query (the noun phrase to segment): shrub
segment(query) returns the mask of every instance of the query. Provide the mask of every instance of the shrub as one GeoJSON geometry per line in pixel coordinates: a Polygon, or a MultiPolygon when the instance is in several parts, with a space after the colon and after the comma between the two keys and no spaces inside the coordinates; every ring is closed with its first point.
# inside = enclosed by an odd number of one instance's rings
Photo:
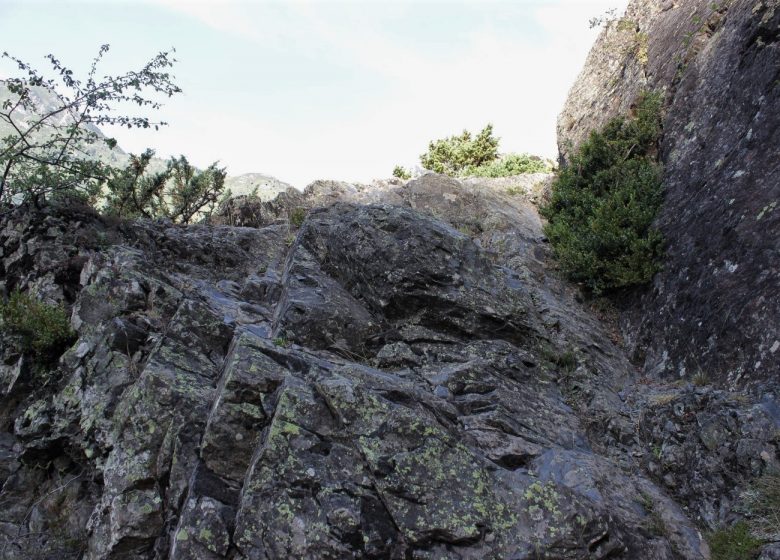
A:
{"type": "Polygon", "coordinates": [[[137,218],[142,217],[151,218],[161,215],[165,206],[164,191],[167,180],[167,173],[148,174],[147,169],[154,155],[153,150],[148,150],[139,156],[130,155],[130,161],[124,169],[114,169],[110,175],[106,184],[107,192],[103,210],[106,214],[123,218],[137,218]]]}
{"type": "Polygon", "coordinates": [[[493,161],[497,159],[499,139],[494,137],[492,124],[489,124],[473,138],[469,131],[464,130],[461,135],[449,137],[430,142],[428,152],[420,156],[420,160],[423,167],[435,172],[454,176],[459,175],[469,168],[474,168],[493,161]]]}
{"type": "Polygon", "coordinates": [[[392,175],[403,180],[407,180],[411,178],[411,173],[403,167],[399,165],[396,165],[393,170],[392,175]]]}
{"type": "Polygon", "coordinates": [[[552,165],[548,162],[537,156],[526,154],[510,153],[491,162],[483,164],[477,167],[473,167],[467,168],[462,175],[467,175],[492,178],[509,176],[532,173],[550,173],[552,170],[552,165]]]}
{"type": "MultiPolygon", "coordinates": [[[[420,156],[420,161],[423,167],[435,172],[457,177],[474,176],[493,178],[540,172],[547,173],[552,171],[552,164],[534,155],[511,153],[499,157],[498,150],[499,139],[493,136],[492,125],[488,124],[480,133],[473,137],[469,131],[464,130],[462,134],[430,142],[428,152],[420,156]]],[[[403,168],[397,165],[393,173],[397,177],[408,179],[411,175],[403,168]]]]}
{"type": "Polygon", "coordinates": [[[307,213],[306,208],[300,207],[292,209],[289,215],[289,219],[290,223],[296,227],[300,227],[303,223],[305,219],[307,213]]]}
{"type": "Polygon", "coordinates": [[[129,164],[123,169],[113,169],[106,184],[107,193],[103,210],[106,214],[126,218],[155,218],[166,217],[177,223],[190,223],[195,217],[210,214],[225,194],[225,170],[220,168],[214,163],[204,171],[200,171],[191,166],[185,157],[173,158],[169,161],[165,170],[157,173],[149,173],[148,168],[154,155],[153,150],[148,150],[139,156],[131,155],[129,164]]]}
{"type": "Polygon", "coordinates": [[[747,523],[742,520],[731,527],[722,529],[712,533],[708,536],[708,540],[710,547],[712,560],[754,560],[758,555],[762,542],[752,536],[747,523]]]}
{"type": "Polygon", "coordinates": [[[20,353],[34,356],[35,360],[41,364],[45,365],[49,364],[61,355],[64,350],[74,341],[75,335],[71,328],[65,311],[62,307],[45,304],[26,294],[15,290],[6,303],[0,303],[0,325],[4,335],[9,336],[20,353]]]}
{"type": "Polygon", "coordinates": [[[612,119],[601,131],[593,131],[553,183],[550,201],[541,208],[541,214],[549,220],[544,229],[563,270],[573,280],[582,282],[594,292],[646,283],[659,270],[662,251],[662,236],[651,226],[662,201],[662,188],[660,168],[656,161],[657,142],[661,131],[661,96],[654,94],[645,94],[640,98],[633,117],[612,119]]]}
{"type": "Polygon", "coordinates": [[[166,196],[167,205],[165,209],[164,215],[179,223],[190,223],[196,215],[210,215],[217,205],[224,190],[224,184],[226,176],[226,169],[218,167],[216,162],[210,165],[207,169],[200,171],[193,167],[183,155],[169,161],[167,170],[169,184],[166,196]]]}

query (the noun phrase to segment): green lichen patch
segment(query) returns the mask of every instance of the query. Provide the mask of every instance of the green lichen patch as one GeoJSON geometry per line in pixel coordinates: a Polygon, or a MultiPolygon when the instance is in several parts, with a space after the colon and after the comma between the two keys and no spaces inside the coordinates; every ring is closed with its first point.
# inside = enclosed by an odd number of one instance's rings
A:
{"type": "Polygon", "coordinates": [[[411,543],[423,543],[435,538],[451,542],[467,542],[479,539],[485,530],[499,533],[514,525],[515,521],[508,506],[494,494],[495,480],[468,448],[457,441],[435,421],[422,412],[389,402],[367,389],[347,383],[333,383],[323,387],[331,407],[339,413],[356,437],[357,446],[374,477],[375,484],[395,523],[411,543]]]}

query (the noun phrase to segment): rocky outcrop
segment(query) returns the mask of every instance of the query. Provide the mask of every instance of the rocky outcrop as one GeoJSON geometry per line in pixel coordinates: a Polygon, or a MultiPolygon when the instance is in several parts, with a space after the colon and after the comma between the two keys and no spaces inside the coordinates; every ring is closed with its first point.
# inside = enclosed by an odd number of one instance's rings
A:
{"type": "Polygon", "coordinates": [[[359,204],[360,190],[338,183],[315,184],[295,204],[329,197],[332,205],[310,210],[299,228],[277,217],[264,227],[182,226],[151,222],[112,225],[85,211],[18,212],[5,219],[0,239],[6,292],[19,287],[68,305],[79,340],[61,357],[57,371],[44,379],[6,347],[2,375],[0,462],[1,499],[0,544],[4,557],[167,558],[707,558],[699,527],[722,521],[746,481],[777,462],[778,417],[771,403],[738,402],[703,389],[633,385],[634,372],[608,329],[577,301],[577,294],[551,272],[539,220],[521,186],[499,181],[460,181],[429,174],[406,185],[389,183],[370,192],[374,204],[359,204]],[[721,463],[708,458],[715,444],[721,463]],[[691,433],[691,421],[704,427],[691,433]]]}
{"type": "Polygon", "coordinates": [[[404,185],[389,183],[371,193],[374,204],[360,204],[352,194],[334,196],[336,203],[309,210],[300,227],[278,221],[262,227],[179,226],[158,222],[111,224],[86,211],[16,212],[4,219],[0,237],[5,290],[23,288],[68,306],[78,339],[45,379],[4,345],[0,450],[0,547],[4,558],[516,558],[708,558],[698,513],[727,506],[718,489],[737,486],[777,461],[777,417],[771,407],[684,387],[634,386],[634,372],[613,334],[551,270],[538,216],[518,186],[490,180],[465,183],[433,174],[404,185]],[[703,458],[712,441],[731,450],[719,454],[731,477],[707,482],[720,467],[703,458]],[[690,477],[675,459],[689,449],[699,454],[690,477]],[[700,437],[688,431],[691,421],[704,425],[700,437]]]}
{"type": "Polygon", "coordinates": [[[265,201],[272,200],[279,194],[293,188],[292,186],[271,176],[259,173],[248,173],[240,175],[227,177],[225,181],[225,188],[230,191],[232,196],[250,196],[258,198],[265,201]]]}
{"type": "Polygon", "coordinates": [[[220,205],[217,215],[211,218],[211,223],[223,225],[246,227],[260,227],[276,223],[289,223],[296,211],[304,208],[304,199],[301,192],[291,187],[269,200],[263,200],[259,197],[246,195],[231,197],[220,205]]]}
{"type": "Polygon", "coordinates": [[[780,4],[776,0],[688,1],[634,0],[622,18],[607,25],[590,54],[557,122],[562,161],[586,136],[613,116],[628,113],[641,90],[663,91],[666,103],[660,158],[664,166],[665,201],[657,222],[667,241],[663,270],[625,314],[624,333],[632,349],[633,357],[652,376],[689,379],[698,374],[732,387],[776,384],[780,367],[780,213],[777,209],[780,192],[780,4]]]}

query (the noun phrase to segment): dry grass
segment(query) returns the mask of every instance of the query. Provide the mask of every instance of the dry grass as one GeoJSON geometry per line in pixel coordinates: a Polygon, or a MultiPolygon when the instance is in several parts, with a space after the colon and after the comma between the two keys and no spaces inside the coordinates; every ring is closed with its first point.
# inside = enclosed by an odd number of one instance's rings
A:
{"type": "Polygon", "coordinates": [[[754,481],[750,488],[743,493],[742,498],[747,511],[752,532],[756,537],[771,541],[780,540],[780,470],[773,470],[766,473],[754,481]]]}

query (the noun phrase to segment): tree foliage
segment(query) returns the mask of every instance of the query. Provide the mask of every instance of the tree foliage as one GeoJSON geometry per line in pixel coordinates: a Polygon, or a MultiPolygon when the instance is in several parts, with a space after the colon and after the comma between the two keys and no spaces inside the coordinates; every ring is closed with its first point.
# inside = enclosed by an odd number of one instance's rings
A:
{"type": "Polygon", "coordinates": [[[537,156],[526,154],[510,153],[491,162],[483,164],[477,167],[471,167],[466,169],[464,175],[484,177],[504,177],[532,173],[550,173],[553,169],[551,163],[537,156]]]}
{"type": "Polygon", "coordinates": [[[168,191],[166,215],[175,221],[182,223],[189,223],[196,215],[201,213],[210,214],[216,206],[224,189],[224,184],[226,173],[224,168],[219,168],[215,162],[205,170],[201,171],[196,170],[183,155],[170,161],[168,167],[170,186],[168,191]]]}
{"type": "Polygon", "coordinates": [[[394,168],[392,173],[394,177],[404,180],[407,180],[411,178],[411,173],[407,169],[397,164],[394,168]]]}
{"type": "MultiPolygon", "coordinates": [[[[435,172],[458,177],[472,176],[489,177],[503,177],[528,173],[551,172],[552,166],[540,158],[532,155],[512,153],[501,156],[498,152],[499,138],[494,136],[492,124],[489,124],[475,136],[465,129],[462,134],[429,142],[428,151],[419,157],[423,167],[435,172]]],[[[406,178],[397,174],[406,171],[397,166],[393,173],[396,177],[406,178]]]]}
{"type": "Polygon", "coordinates": [[[157,128],[166,123],[153,121],[147,116],[127,113],[128,104],[144,111],[157,109],[162,105],[157,99],[161,96],[169,97],[181,91],[174,83],[169,70],[175,61],[171,52],[160,52],[139,69],[116,75],[98,77],[98,66],[110,48],[104,44],[92,62],[85,79],[77,79],[72,71],[51,54],[47,56],[54,78],[47,77],[27,63],[6,53],[1,56],[15,65],[23,76],[5,80],[4,84],[10,95],[0,106],[0,125],[12,132],[0,140],[0,203],[13,203],[31,202],[37,205],[60,196],[77,197],[94,203],[100,195],[101,185],[112,172],[111,167],[91,156],[91,148],[102,142],[113,148],[116,142],[101,135],[97,127],[115,125],[130,128],[157,128]],[[40,103],[43,97],[54,102],[50,104],[40,103]]]}
{"type": "Polygon", "coordinates": [[[474,168],[498,159],[498,149],[499,139],[493,136],[493,124],[489,124],[473,138],[471,132],[464,130],[461,134],[429,142],[428,151],[420,156],[420,160],[423,167],[435,172],[455,176],[460,175],[469,168],[474,168]]]}
{"type": "Polygon", "coordinates": [[[155,154],[151,149],[138,156],[132,155],[127,168],[113,170],[107,181],[107,193],[104,210],[105,213],[123,218],[168,218],[177,223],[189,223],[197,216],[209,215],[214,209],[224,193],[225,169],[219,168],[215,162],[205,170],[200,171],[193,167],[184,156],[169,160],[166,169],[160,172],[149,172],[148,168],[155,154]]]}
{"type": "Polygon", "coordinates": [[[656,161],[657,144],[661,131],[661,96],[656,94],[645,94],[639,100],[633,115],[613,119],[601,130],[592,132],[554,182],[550,202],[541,209],[543,215],[549,220],[545,232],[563,269],[571,279],[582,282],[595,292],[645,283],[659,270],[662,250],[662,236],[651,226],[662,201],[662,189],[660,168],[656,161]]]}

